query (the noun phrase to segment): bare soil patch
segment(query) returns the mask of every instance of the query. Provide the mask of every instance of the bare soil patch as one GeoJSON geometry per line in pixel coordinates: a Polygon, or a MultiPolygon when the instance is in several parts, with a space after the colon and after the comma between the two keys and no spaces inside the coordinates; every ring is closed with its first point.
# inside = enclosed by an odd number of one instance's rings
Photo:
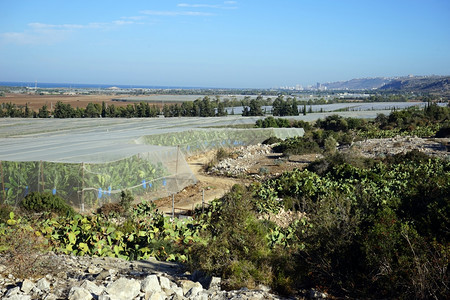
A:
{"type": "MultiPolygon", "coordinates": [[[[0,103],[12,103],[18,106],[24,106],[27,104],[30,109],[37,111],[44,105],[46,105],[50,111],[58,101],[68,104],[75,108],[85,108],[88,103],[100,103],[104,102],[108,105],[113,105],[117,107],[122,106],[133,105],[133,102],[117,101],[112,101],[112,99],[116,99],[118,95],[109,94],[87,95],[49,95],[27,94],[6,93],[4,97],[0,97],[0,103]]],[[[150,104],[160,107],[163,104],[154,102],[150,104]]],[[[121,98],[131,97],[131,95],[127,96],[121,95],[121,98]]]]}
{"type": "MultiPolygon", "coordinates": [[[[281,153],[261,153],[261,151],[255,151],[255,147],[260,149],[262,145],[242,147],[230,151],[242,152],[246,153],[244,161],[238,157],[228,160],[231,166],[241,171],[231,176],[217,175],[217,173],[205,172],[204,167],[216,156],[216,151],[211,151],[187,158],[188,163],[198,180],[197,184],[187,187],[183,190],[174,196],[175,214],[190,214],[196,206],[201,206],[203,201],[207,204],[215,199],[219,198],[226,194],[234,184],[241,184],[248,185],[257,180],[261,180],[268,177],[277,176],[283,172],[292,170],[296,168],[302,168],[321,156],[314,154],[294,156],[283,158],[281,153]],[[241,164],[245,164],[244,169],[241,164]],[[265,172],[260,172],[262,168],[265,172]]],[[[154,201],[159,210],[167,214],[172,214],[172,196],[154,201]]]]}

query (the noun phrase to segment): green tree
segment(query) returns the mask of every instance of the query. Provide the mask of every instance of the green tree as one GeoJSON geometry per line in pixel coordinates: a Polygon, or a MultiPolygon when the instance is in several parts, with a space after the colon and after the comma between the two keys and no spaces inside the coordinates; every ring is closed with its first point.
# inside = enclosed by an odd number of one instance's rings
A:
{"type": "Polygon", "coordinates": [[[90,101],[86,107],[84,116],[88,118],[97,118],[101,116],[102,110],[101,106],[97,103],[91,103],[90,101]]]}
{"type": "Polygon", "coordinates": [[[284,100],[283,99],[283,95],[278,95],[278,96],[274,101],[272,105],[272,112],[273,116],[282,116],[283,108],[283,104],[284,100]]]}
{"type": "Polygon", "coordinates": [[[107,107],[105,102],[103,100],[102,102],[101,117],[103,118],[107,117],[108,113],[107,112],[107,107]]]}
{"type": "Polygon", "coordinates": [[[223,102],[219,102],[217,106],[217,116],[225,116],[227,115],[227,111],[225,110],[225,106],[223,102]]]}
{"type": "Polygon", "coordinates": [[[39,110],[37,116],[39,118],[48,118],[50,117],[50,113],[48,109],[47,105],[44,104],[39,110]]]}
{"type": "Polygon", "coordinates": [[[75,117],[75,111],[70,104],[66,104],[60,101],[58,101],[55,106],[53,113],[53,114],[55,118],[71,118],[75,117]]]}

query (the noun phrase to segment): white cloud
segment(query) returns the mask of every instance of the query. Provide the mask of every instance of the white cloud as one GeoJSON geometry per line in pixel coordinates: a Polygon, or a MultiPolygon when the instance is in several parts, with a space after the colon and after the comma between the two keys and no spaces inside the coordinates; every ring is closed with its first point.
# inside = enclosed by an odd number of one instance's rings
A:
{"type": "Polygon", "coordinates": [[[215,14],[205,12],[189,11],[159,11],[149,10],[145,10],[140,12],[143,14],[149,15],[164,16],[212,16],[215,14]]]}
{"type": "Polygon", "coordinates": [[[121,17],[121,19],[129,20],[138,21],[148,18],[145,16],[130,16],[128,17],[121,17]]]}
{"type": "Polygon", "coordinates": [[[0,41],[4,43],[9,43],[27,45],[36,45],[40,44],[45,45],[52,45],[65,40],[75,31],[79,30],[96,29],[109,29],[120,26],[135,24],[138,23],[134,21],[121,19],[122,20],[116,20],[111,22],[103,23],[94,22],[86,24],[61,24],[31,23],[28,24],[28,28],[21,32],[12,32],[0,33],[0,41]]]}
{"type": "Polygon", "coordinates": [[[0,34],[0,41],[4,43],[10,44],[29,45],[52,45],[56,43],[60,42],[66,39],[66,32],[59,30],[26,30],[23,32],[8,32],[0,34]]]}
{"type": "Polygon", "coordinates": [[[223,9],[235,9],[238,7],[234,6],[228,6],[231,5],[237,4],[237,1],[226,1],[222,4],[194,4],[180,3],[177,5],[178,7],[197,8],[204,8],[223,9]]]}

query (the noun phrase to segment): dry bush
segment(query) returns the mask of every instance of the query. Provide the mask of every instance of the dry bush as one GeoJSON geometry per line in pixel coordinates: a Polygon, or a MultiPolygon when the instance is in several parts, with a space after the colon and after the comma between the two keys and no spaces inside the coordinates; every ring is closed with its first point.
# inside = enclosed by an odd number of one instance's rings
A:
{"type": "Polygon", "coordinates": [[[14,226],[6,228],[6,230],[0,233],[0,243],[1,263],[6,266],[6,270],[8,270],[8,274],[12,274],[17,278],[34,278],[42,276],[49,273],[51,269],[49,261],[44,258],[44,254],[48,249],[47,241],[40,233],[36,231],[30,226],[14,225],[14,226]]]}

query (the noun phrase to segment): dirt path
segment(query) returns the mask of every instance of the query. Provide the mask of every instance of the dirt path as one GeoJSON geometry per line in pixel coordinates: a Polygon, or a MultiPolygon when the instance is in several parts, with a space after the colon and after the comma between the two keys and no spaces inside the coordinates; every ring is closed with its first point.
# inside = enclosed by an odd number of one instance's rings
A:
{"type": "MultiPolygon", "coordinates": [[[[201,206],[204,192],[204,200],[206,204],[217,198],[221,197],[229,191],[234,184],[243,183],[241,179],[208,175],[204,173],[203,169],[206,164],[213,159],[216,151],[209,151],[209,152],[189,157],[187,161],[192,171],[198,180],[197,184],[187,187],[175,195],[175,213],[183,213],[184,211],[191,210],[197,206],[201,206]]],[[[154,201],[160,211],[169,214],[172,212],[172,197],[167,197],[154,201]]]]}
{"type": "MultiPolygon", "coordinates": [[[[193,210],[197,206],[201,206],[203,194],[205,203],[208,203],[215,199],[220,198],[228,192],[234,184],[242,184],[247,185],[254,181],[251,176],[257,176],[259,180],[263,177],[273,174],[280,174],[285,171],[289,171],[295,168],[301,168],[320,156],[313,154],[298,156],[293,156],[289,159],[280,160],[281,154],[263,152],[250,154],[254,150],[262,146],[247,146],[237,151],[245,155],[228,162],[239,170],[244,165],[246,166],[242,175],[249,177],[247,179],[206,174],[203,167],[212,160],[216,154],[215,150],[211,151],[187,158],[187,162],[198,181],[197,185],[190,186],[181,191],[174,196],[175,210],[175,214],[182,214],[189,210],[193,210]],[[266,175],[261,174],[261,169],[268,170],[266,175]]],[[[172,214],[172,196],[154,201],[159,210],[167,214],[172,214]]]]}

